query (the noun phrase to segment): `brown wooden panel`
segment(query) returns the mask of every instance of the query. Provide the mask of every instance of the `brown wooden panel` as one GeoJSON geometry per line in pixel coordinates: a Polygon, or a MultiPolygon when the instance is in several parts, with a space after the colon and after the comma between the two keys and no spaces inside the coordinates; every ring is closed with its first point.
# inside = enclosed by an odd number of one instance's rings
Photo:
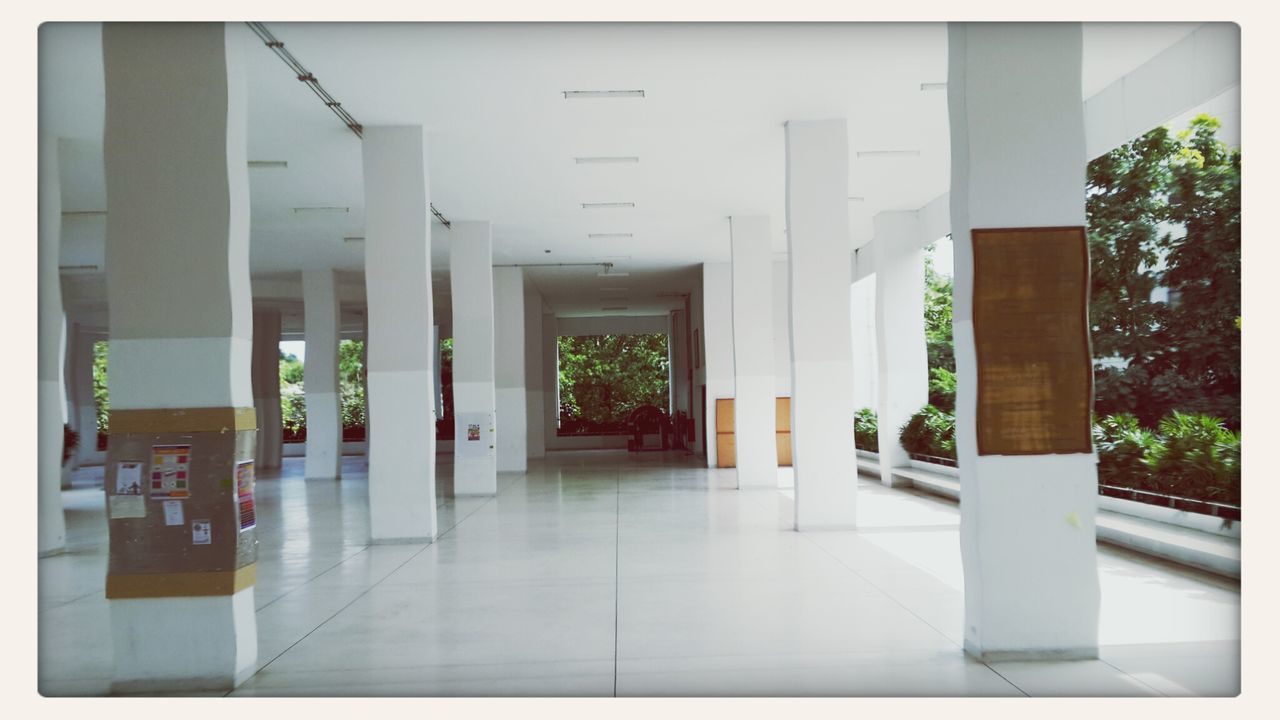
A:
{"type": "Polygon", "coordinates": [[[109,430],[112,435],[147,433],[227,432],[256,429],[256,416],[254,407],[241,408],[231,407],[210,407],[203,408],[125,409],[112,409],[109,413],[109,430]]]}
{"type": "Polygon", "coordinates": [[[791,397],[777,397],[775,404],[775,422],[777,432],[785,432],[789,433],[791,430],[791,411],[790,409],[791,397]]]}
{"type": "Polygon", "coordinates": [[[734,417],[734,398],[720,398],[715,400],[716,416],[716,433],[733,433],[735,430],[734,417]]]}
{"type": "Polygon", "coordinates": [[[778,467],[790,467],[792,464],[792,457],[791,432],[779,432],[776,434],[777,442],[778,467]]]}
{"type": "Polygon", "coordinates": [[[735,435],[731,433],[719,433],[716,435],[717,453],[717,467],[722,468],[729,468],[736,467],[736,444],[735,435]]]}
{"type": "Polygon", "coordinates": [[[1083,227],[972,229],[974,270],[973,317],[978,373],[977,439],[979,455],[1017,455],[1091,452],[1092,364],[1088,327],[1089,258],[1085,232],[1083,227]]]}
{"type": "Polygon", "coordinates": [[[161,573],[128,575],[124,574],[108,574],[106,585],[106,597],[110,599],[128,598],[214,596],[221,595],[232,595],[256,583],[256,564],[250,564],[233,571],[213,572],[161,573]]]}

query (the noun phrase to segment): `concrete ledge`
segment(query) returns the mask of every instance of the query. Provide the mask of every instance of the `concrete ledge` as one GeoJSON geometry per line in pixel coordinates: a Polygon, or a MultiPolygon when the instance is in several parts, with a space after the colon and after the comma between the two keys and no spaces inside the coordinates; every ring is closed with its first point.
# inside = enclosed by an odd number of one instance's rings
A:
{"type": "Polygon", "coordinates": [[[980,651],[966,639],[964,645],[964,649],[967,654],[985,663],[996,662],[1049,661],[1062,661],[1095,660],[1099,658],[1099,651],[1097,647],[1035,650],[998,650],[980,651]]]}
{"type": "MultiPolygon", "coordinates": [[[[1098,541],[1228,577],[1237,579],[1241,578],[1241,562],[1239,522],[1226,527],[1222,519],[1153,506],[1142,507],[1143,503],[1099,496],[1099,508],[1096,524],[1096,532],[1098,541]]],[[[894,478],[909,481],[912,487],[959,502],[960,484],[958,479],[942,472],[956,469],[939,466],[940,471],[919,468],[924,464],[913,460],[913,466],[893,469],[894,478]]]]}

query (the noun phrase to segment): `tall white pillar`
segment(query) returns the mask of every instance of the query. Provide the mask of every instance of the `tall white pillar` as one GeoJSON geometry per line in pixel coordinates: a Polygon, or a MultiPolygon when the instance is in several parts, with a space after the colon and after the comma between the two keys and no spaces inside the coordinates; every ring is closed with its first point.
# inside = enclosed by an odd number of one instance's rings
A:
{"type": "Polygon", "coordinates": [[[329,269],[303,270],[304,315],[306,347],[304,369],[304,394],[307,426],[305,478],[319,480],[341,478],[342,433],[338,365],[340,318],[339,301],[333,271],[329,269]]]}
{"type": "Polygon", "coordinates": [[[524,352],[526,389],[527,453],[529,458],[543,458],[546,450],[544,392],[543,312],[542,297],[528,277],[525,277],[524,314],[525,345],[524,352]]]}
{"type": "Polygon", "coordinates": [[[251,377],[252,316],[249,265],[249,208],[243,47],[223,23],[105,23],[102,30],[105,89],[104,167],[109,204],[106,225],[107,294],[110,311],[110,443],[105,482],[111,550],[106,586],[114,654],[114,691],[229,689],[251,672],[257,653],[255,604],[256,530],[237,502],[252,488],[252,475],[242,463],[251,460],[256,442],[251,377]]]}
{"type": "Polygon", "coordinates": [[[845,119],[787,122],[786,127],[786,172],[792,366],[792,431],[796,524],[798,530],[853,527],[856,523],[855,505],[856,469],[853,435],[854,420],[849,298],[851,279],[851,252],[848,224],[848,145],[845,119]]]}
{"type": "Polygon", "coordinates": [[[736,467],[739,488],[776,488],[778,484],[777,464],[775,380],[773,367],[774,341],[773,329],[772,250],[770,218],[766,216],[735,216],[731,218],[733,351],[734,357],[736,467]]]}
{"type": "Polygon", "coordinates": [[[38,140],[39,164],[38,193],[39,210],[38,215],[38,413],[38,553],[42,556],[59,553],[64,549],[66,532],[61,493],[63,426],[66,415],[63,367],[64,317],[58,268],[61,230],[61,194],[58,163],[58,138],[42,131],[38,140]]]}
{"type": "Polygon", "coordinates": [[[1093,453],[1013,456],[978,455],[975,423],[979,408],[973,316],[974,265],[971,228],[1084,226],[1086,157],[1081,86],[1082,29],[1080,23],[1009,24],[953,23],[949,25],[949,100],[952,162],[951,215],[955,253],[954,292],[954,333],[957,368],[957,445],[961,484],[961,546],[965,578],[965,650],[982,658],[1089,658],[1097,656],[1099,597],[1095,534],[1096,496],[1096,461],[1093,453]]]}
{"type": "Polygon", "coordinates": [[[79,444],[74,457],[77,466],[85,463],[96,454],[97,434],[97,419],[94,393],[93,372],[94,344],[96,336],[87,330],[81,322],[75,322],[73,328],[68,356],[68,388],[70,417],[69,421],[73,430],[79,434],[79,444]]]}
{"type": "Polygon", "coordinates": [[[252,383],[258,430],[256,460],[257,467],[261,469],[280,468],[283,452],[283,436],[279,374],[279,350],[282,328],[282,318],[279,310],[263,310],[254,312],[253,331],[252,383]]]}
{"type": "Polygon", "coordinates": [[[451,234],[450,257],[454,341],[453,374],[455,433],[454,495],[491,495],[496,493],[497,451],[499,432],[496,415],[494,285],[490,223],[454,221],[451,234]]]}
{"type": "Polygon", "coordinates": [[[924,252],[920,243],[922,231],[915,212],[882,212],[873,218],[875,239],[872,246],[875,257],[875,325],[878,377],[877,413],[879,438],[878,447],[881,483],[891,486],[895,485],[892,469],[909,465],[909,455],[899,442],[899,430],[928,400],[928,362],[924,322],[924,252]]]}
{"type": "MultiPolygon", "coordinates": [[[[872,273],[853,283],[850,290],[851,323],[854,375],[854,401],[855,409],[869,408],[878,412],[878,354],[875,318],[876,290],[876,275],[872,273]]],[[[865,253],[870,249],[864,248],[865,253]]]]}
{"type": "Polygon", "coordinates": [[[494,355],[496,396],[495,401],[497,419],[502,431],[498,436],[497,468],[499,472],[524,472],[527,467],[527,403],[525,383],[525,353],[524,280],[522,267],[500,267],[493,270],[494,304],[494,355]]]}
{"type": "Polygon", "coordinates": [[[716,439],[717,422],[716,400],[734,397],[733,342],[733,276],[731,263],[703,263],[703,333],[706,397],[706,456],[707,466],[713,468],[718,466],[719,458],[716,439]]]}
{"type": "Polygon", "coordinates": [[[374,542],[433,542],[438,534],[435,467],[436,427],[432,401],[438,343],[432,345],[431,229],[427,144],[423,126],[365,127],[362,145],[366,211],[365,276],[367,310],[368,442],[370,535],[374,542]]]}
{"type": "Polygon", "coordinates": [[[542,327],[542,339],[541,343],[542,361],[543,393],[544,441],[548,449],[554,447],[559,425],[559,378],[558,355],[558,327],[556,317],[553,312],[544,312],[541,317],[542,327]]]}

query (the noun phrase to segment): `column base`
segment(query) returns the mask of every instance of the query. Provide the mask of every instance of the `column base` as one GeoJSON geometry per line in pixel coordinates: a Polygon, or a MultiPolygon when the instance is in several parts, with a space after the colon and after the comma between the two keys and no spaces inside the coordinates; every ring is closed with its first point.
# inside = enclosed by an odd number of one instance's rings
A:
{"type": "Polygon", "coordinates": [[[115,669],[111,687],[113,693],[231,690],[254,673],[257,656],[257,635],[253,586],[231,595],[196,597],[170,597],[109,600],[115,669]]]}
{"type": "Polygon", "coordinates": [[[985,663],[996,662],[1055,661],[1096,660],[1099,656],[1098,647],[1029,649],[1003,650],[982,650],[966,639],[964,646],[965,653],[985,663]]]}

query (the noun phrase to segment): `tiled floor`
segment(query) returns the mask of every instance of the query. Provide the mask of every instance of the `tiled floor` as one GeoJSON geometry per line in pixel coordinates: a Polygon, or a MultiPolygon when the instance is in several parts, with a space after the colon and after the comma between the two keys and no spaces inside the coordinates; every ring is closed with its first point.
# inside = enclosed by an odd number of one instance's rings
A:
{"type": "MultiPolygon", "coordinates": [[[[858,532],[794,533],[787,472],[778,491],[735,491],[733,471],[699,469],[683,454],[604,452],[554,453],[522,475],[502,475],[497,498],[452,498],[448,457],[439,465],[440,539],[432,545],[369,546],[364,458],[344,458],[344,481],[306,482],[300,459],[287,459],[283,475],[259,479],[258,670],[234,695],[688,696],[1235,695],[1239,688],[1239,584],[1104,548],[1098,550],[1103,594],[1100,661],[980,664],[962,653],[963,602],[956,505],[945,501],[860,480],[858,532]]],[[[40,691],[47,695],[103,695],[109,686],[112,661],[105,599],[106,533],[99,467],[79,471],[76,489],[65,492],[70,552],[40,561],[40,691]]]]}

